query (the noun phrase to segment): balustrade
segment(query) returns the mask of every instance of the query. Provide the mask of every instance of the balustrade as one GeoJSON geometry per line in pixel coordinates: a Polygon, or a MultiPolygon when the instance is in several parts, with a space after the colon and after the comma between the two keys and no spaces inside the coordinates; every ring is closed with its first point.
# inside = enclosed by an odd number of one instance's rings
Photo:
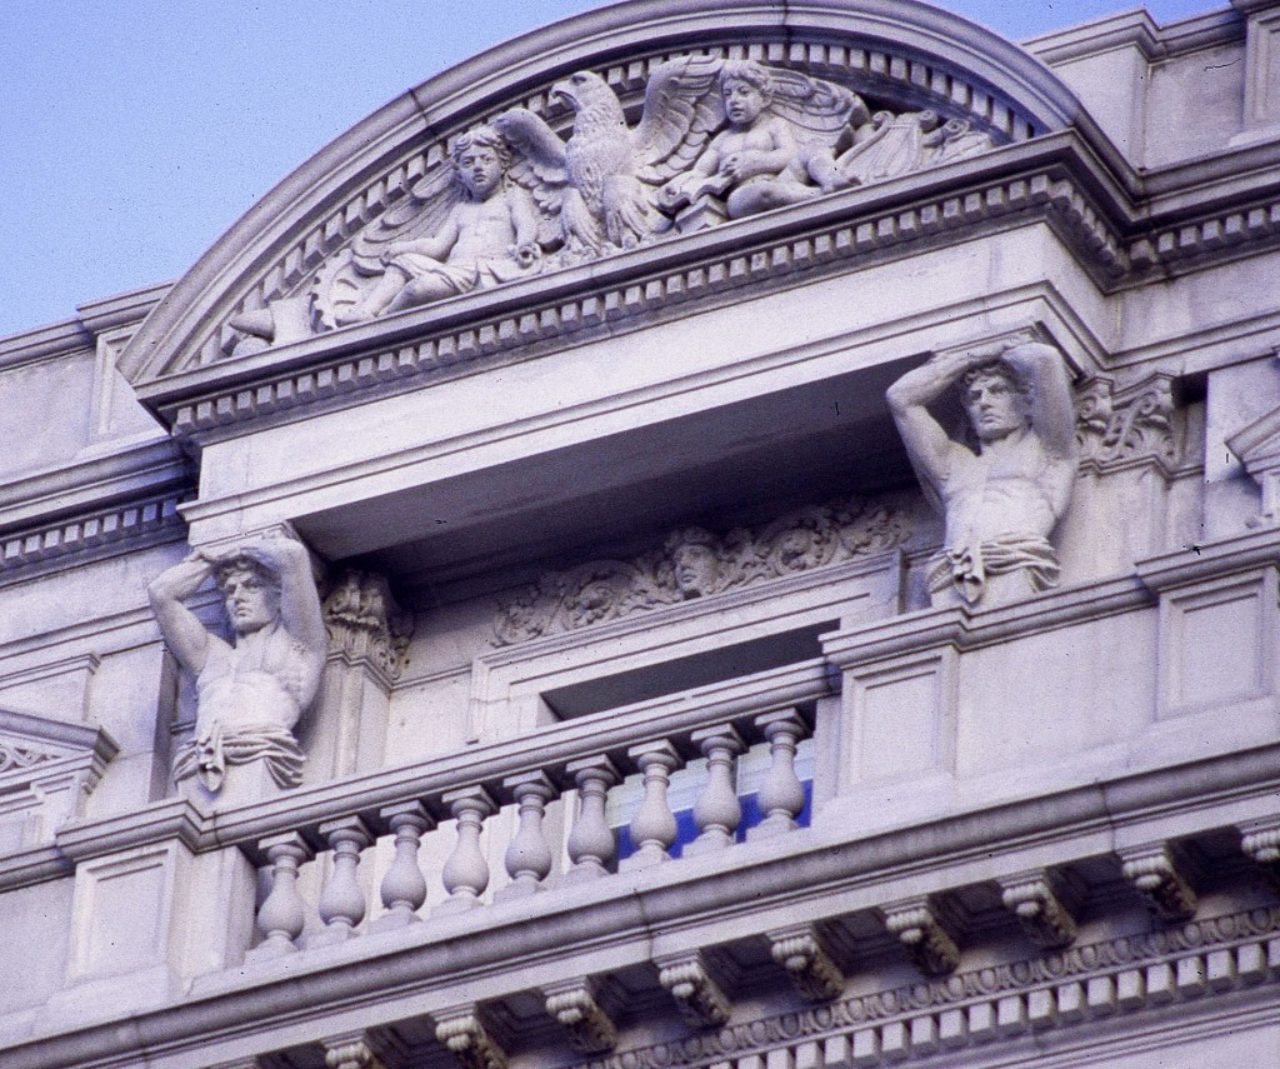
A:
{"type": "Polygon", "coordinates": [[[740,763],[754,744],[753,764],[758,768],[761,745],[768,746],[768,762],[756,797],[762,818],[746,837],[777,835],[795,827],[806,796],[795,768],[796,747],[809,726],[794,706],[761,710],[739,703],[727,718],[714,719],[715,705],[676,730],[645,738],[646,717],[635,715],[628,738],[608,738],[601,752],[588,753],[589,736],[564,724],[572,746],[540,745],[537,767],[518,768],[519,760],[528,760],[518,742],[506,745],[505,768],[478,768],[475,782],[459,785],[457,777],[436,791],[417,789],[410,798],[312,824],[259,841],[251,856],[268,868],[269,892],[259,909],[258,926],[264,940],[250,954],[263,958],[345,940],[364,930],[375,934],[420,923],[430,898],[432,917],[474,910],[490,899],[497,904],[534,895],[560,885],[602,878],[612,871],[636,872],[671,860],[679,829],[670,794],[671,776],[695,759],[705,758],[705,773],[697,763],[681,777],[701,777],[691,815],[697,835],[683,845],[683,853],[692,857],[725,850],[743,836],[743,808],[739,795],[740,763]],[[630,813],[629,832],[634,851],[618,860],[618,834],[608,821],[608,792],[622,785],[625,771],[640,776],[639,798],[630,813]],[[434,876],[437,893],[433,899],[420,854],[428,837],[448,835],[437,823],[450,816],[455,823],[447,859],[434,876]],[[319,850],[327,853],[326,877],[311,912],[299,886],[299,871],[319,850]],[[547,808],[565,801],[565,837],[548,835],[547,808]],[[370,851],[363,863],[387,866],[377,885],[361,869],[364,853],[382,836],[390,840],[381,852],[370,851]],[[503,848],[504,885],[491,888],[490,860],[503,848]],[[514,829],[505,821],[491,821],[503,804],[514,808],[514,829]],[[373,885],[382,907],[379,915],[366,925],[373,885]],[[554,873],[562,844],[567,863],[562,873],[554,873]]]}

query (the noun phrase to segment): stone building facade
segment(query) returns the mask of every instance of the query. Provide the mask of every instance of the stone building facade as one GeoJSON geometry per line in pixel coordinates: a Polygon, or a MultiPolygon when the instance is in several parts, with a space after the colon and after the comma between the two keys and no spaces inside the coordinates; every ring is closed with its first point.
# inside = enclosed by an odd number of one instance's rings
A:
{"type": "Polygon", "coordinates": [[[73,321],[0,341],[0,605],[0,1065],[34,1067],[808,1069],[878,1065],[1212,1067],[1280,1065],[1280,677],[1280,59],[1280,3],[1249,0],[1163,28],[1138,11],[1016,45],[915,0],[634,0],[540,30],[437,76],[375,113],[284,180],[175,284],[82,306],[73,321]]]}

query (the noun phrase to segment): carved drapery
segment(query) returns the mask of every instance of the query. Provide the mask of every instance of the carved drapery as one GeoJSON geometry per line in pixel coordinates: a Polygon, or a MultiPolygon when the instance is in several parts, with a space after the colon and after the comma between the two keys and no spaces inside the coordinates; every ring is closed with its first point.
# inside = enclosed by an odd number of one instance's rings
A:
{"type": "Polygon", "coordinates": [[[672,532],[662,548],[629,561],[596,560],[563,572],[547,573],[537,583],[501,604],[494,625],[499,646],[587,626],[736,589],[895,548],[907,542],[911,532],[906,516],[895,506],[854,498],[800,509],[757,529],[735,529],[720,537],[703,528],[686,528],[672,532]]]}

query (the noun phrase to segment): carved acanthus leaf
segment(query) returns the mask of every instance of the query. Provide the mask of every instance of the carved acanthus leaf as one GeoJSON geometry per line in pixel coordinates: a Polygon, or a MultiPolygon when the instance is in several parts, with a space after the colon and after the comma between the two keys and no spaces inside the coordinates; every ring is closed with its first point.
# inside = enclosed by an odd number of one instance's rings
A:
{"type": "Polygon", "coordinates": [[[1006,908],[1013,912],[1024,932],[1038,945],[1051,948],[1069,945],[1076,939],[1077,929],[1075,918],[1056,892],[1048,876],[1041,873],[1034,873],[1000,881],[1002,900],[1006,908]]]}
{"type": "Polygon", "coordinates": [[[438,1017],[435,1030],[437,1040],[453,1054],[463,1069],[507,1069],[508,1059],[505,1051],[498,1044],[486,1028],[477,1009],[471,1008],[438,1017]]]}
{"type": "Polygon", "coordinates": [[[770,952],[775,962],[785,970],[799,994],[809,1001],[828,1001],[837,997],[843,992],[845,981],[843,972],[831,957],[813,925],[804,924],[769,932],[770,952]]]}
{"type": "Polygon", "coordinates": [[[1167,844],[1158,844],[1126,851],[1121,854],[1123,875],[1145,899],[1154,912],[1162,919],[1168,921],[1186,920],[1194,915],[1198,904],[1198,899],[1188,876],[1184,859],[1167,844]]]}
{"type": "Polygon", "coordinates": [[[1168,376],[1157,374],[1128,389],[1116,391],[1111,380],[1100,377],[1089,378],[1077,391],[1077,437],[1082,461],[1092,461],[1103,466],[1126,461],[1153,460],[1170,466],[1178,461],[1179,451],[1175,422],[1176,404],[1172,381],[1168,376]]]}
{"type": "Polygon", "coordinates": [[[574,1048],[585,1053],[599,1053],[614,1049],[618,1036],[616,1025],[597,999],[594,986],[588,980],[576,980],[561,985],[545,988],[546,1010],[566,1031],[574,1048]]]}
{"type": "Polygon", "coordinates": [[[384,576],[349,569],[324,600],[323,612],[332,647],[353,658],[368,658],[392,680],[400,674],[413,628],[413,616],[399,608],[384,576]]]}
{"type": "Polygon", "coordinates": [[[960,953],[956,942],[943,925],[936,907],[924,899],[915,899],[884,908],[883,913],[886,927],[890,933],[897,937],[917,966],[924,974],[933,976],[951,973],[959,963],[960,953]]]}
{"type": "Polygon", "coordinates": [[[665,959],[659,962],[659,982],[672,996],[686,1022],[696,1028],[722,1026],[729,1018],[731,1006],[729,999],[711,974],[702,954],[693,952],[665,959]]]}
{"type": "Polygon", "coordinates": [[[650,552],[631,561],[594,561],[566,571],[546,574],[534,585],[500,605],[494,626],[499,646],[579,628],[703,597],[889,550],[906,542],[912,533],[905,515],[894,506],[855,498],[802,508],[756,530],[734,529],[721,538],[700,527],[671,532],[662,551],[650,552]]]}

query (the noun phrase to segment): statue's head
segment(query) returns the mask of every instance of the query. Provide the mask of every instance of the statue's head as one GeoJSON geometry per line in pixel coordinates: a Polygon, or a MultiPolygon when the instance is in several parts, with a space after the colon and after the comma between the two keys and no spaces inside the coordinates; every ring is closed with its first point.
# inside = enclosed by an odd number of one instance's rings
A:
{"type": "Polygon", "coordinates": [[[471,196],[481,200],[487,197],[501,182],[510,161],[510,149],[500,132],[486,124],[462,133],[451,142],[449,150],[451,162],[461,182],[471,196]]]}
{"type": "Polygon", "coordinates": [[[718,584],[719,568],[718,541],[712,533],[698,526],[674,531],[666,540],[665,549],[673,565],[676,584],[682,596],[687,599],[714,593],[718,584]]]}
{"type": "Polygon", "coordinates": [[[277,620],[280,612],[280,577],[263,563],[248,555],[238,555],[220,563],[214,570],[214,579],[223,595],[225,608],[231,624],[237,635],[245,635],[259,630],[277,620]]]}
{"type": "Polygon", "coordinates": [[[724,63],[719,73],[718,84],[727,117],[734,126],[749,126],[772,102],[774,91],[774,79],[766,67],[757,62],[749,60],[731,60],[724,63]]]}
{"type": "Polygon", "coordinates": [[[961,401],[971,428],[981,443],[993,442],[1030,425],[1031,399],[1029,386],[1022,381],[1008,364],[1002,361],[996,361],[972,369],[963,376],[961,383],[961,401]]]}

